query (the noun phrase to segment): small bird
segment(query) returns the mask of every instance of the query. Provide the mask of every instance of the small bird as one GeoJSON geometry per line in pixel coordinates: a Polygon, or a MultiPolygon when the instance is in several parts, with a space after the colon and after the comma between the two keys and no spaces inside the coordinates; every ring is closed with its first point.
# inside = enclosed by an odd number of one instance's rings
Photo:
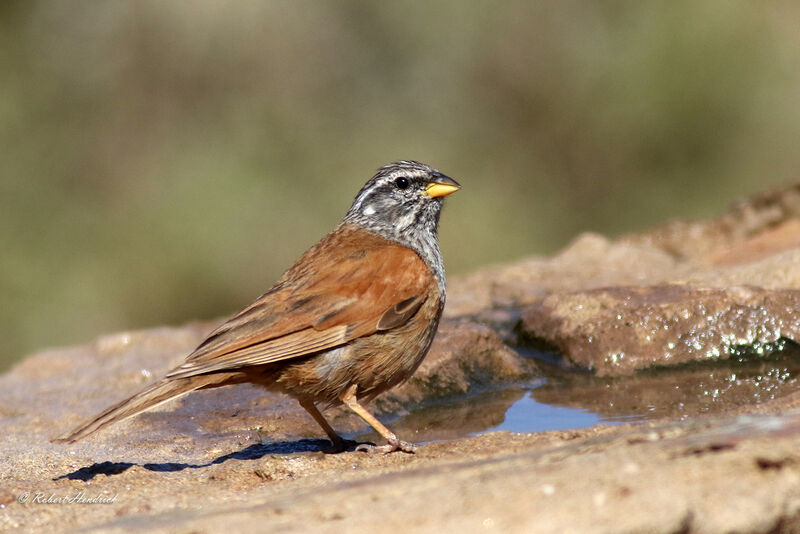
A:
{"type": "Polygon", "coordinates": [[[330,233],[304,253],[263,296],[217,328],[177,367],[168,372],[165,377],[53,441],[66,444],[80,440],[107,426],[192,391],[250,382],[294,397],[328,435],[334,452],[346,450],[349,444],[328,423],[316,405],[346,405],[386,439],[387,445],[360,444],[356,449],[370,452],[415,451],[415,445],[401,440],[362,406],[412,375],[428,352],[439,324],[445,301],[445,273],[436,235],[444,198],[461,187],[455,180],[424,164],[414,161],[400,161],[381,167],[359,192],[343,220],[330,233]]]}

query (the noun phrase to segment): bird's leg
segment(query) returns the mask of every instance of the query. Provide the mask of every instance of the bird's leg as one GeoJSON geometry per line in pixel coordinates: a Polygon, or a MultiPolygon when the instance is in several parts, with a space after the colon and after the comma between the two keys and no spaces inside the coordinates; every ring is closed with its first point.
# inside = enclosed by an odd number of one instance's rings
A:
{"type": "Polygon", "coordinates": [[[386,453],[400,450],[409,453],[414,453],[417,447],[413,444],[399,440],[396,435],[363,407],[358,403],[356,393],[357,389],[357,385],[353,384],[344,392],[340,396],[340,400],[349,408],[358,415],[387,440],[388,444],[383,446],[377,446],[366,444],[360,444],[355,450],[370,452],[384,452],[386,453]]]}
{"type": "Polygon", "coordinates": [[[298,400],[301,405],[323,429],[328,436],[332,443],[332,447],[323,451],[331,454],[344,451],[354,444],[351,440],[346,440],[339,436],[316,407],[313,401],[309,400],[298,400]]]}

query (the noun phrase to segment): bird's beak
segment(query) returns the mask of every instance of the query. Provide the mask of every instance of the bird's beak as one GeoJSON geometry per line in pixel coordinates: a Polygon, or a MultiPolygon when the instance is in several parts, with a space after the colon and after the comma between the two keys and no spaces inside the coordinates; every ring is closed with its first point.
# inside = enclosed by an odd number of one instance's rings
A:
{"type": "Polygon", "coordinates": [[[434,180],[428,185],[423,193],[432,198],[443,197],[448,195],[458,190],[461,186],[454,180],[442,174],[438,174],[434,176],[434,180]]]}

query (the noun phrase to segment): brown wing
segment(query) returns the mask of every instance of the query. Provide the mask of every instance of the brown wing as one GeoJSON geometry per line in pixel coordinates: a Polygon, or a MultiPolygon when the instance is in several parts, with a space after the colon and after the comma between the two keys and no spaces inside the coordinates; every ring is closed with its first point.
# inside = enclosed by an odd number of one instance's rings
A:
{"type": "Polygon", "coordinates": [[[186,362],[168,374],[167,378],[177,378],[280,361],[301,356],[347,343],[353,339],[398,326],[410,319],[423,303],[434,280],[427,266],[413,250],[351,226],[342,226],[306,252],[270,291],[217,329],[188,357],[186,362]]]}

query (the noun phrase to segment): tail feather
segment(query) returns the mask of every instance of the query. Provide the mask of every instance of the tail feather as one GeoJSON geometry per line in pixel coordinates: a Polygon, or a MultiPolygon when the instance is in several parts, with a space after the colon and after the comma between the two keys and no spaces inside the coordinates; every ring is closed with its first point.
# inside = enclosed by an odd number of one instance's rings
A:
{"type": "Polygon", "coordinates": [[[95,417],[85,422],[73,430],[51,441],[55,443],[72,443],[82,439],[107,426],[133,416],[141,412],[200,388],[207,387],[219,380],[209,376],[205,381],[200,377],[194,377],[183,379],[166,379],[155,383],[115,405],[110,407],[95,417]]]}

